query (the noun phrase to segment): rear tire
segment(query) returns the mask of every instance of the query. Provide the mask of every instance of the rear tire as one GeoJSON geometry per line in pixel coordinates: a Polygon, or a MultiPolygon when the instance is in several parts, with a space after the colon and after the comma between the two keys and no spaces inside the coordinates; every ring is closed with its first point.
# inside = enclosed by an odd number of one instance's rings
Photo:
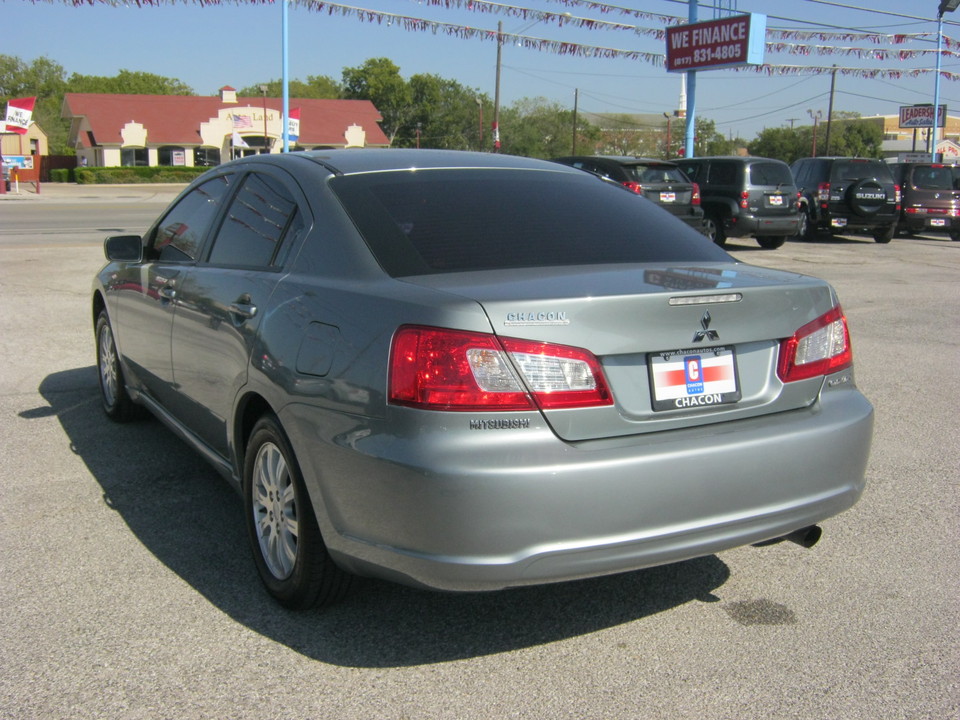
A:
{"type": "Polygon", "coordinates": [[[786,236],[761,236],[756,238],[757,242],[762,248],[770,250],[780,248],[786,241],[786,236]]]}
{"type": "Polygon", "coordinates": [[[111,420],[118,422],[127,422],[138,418],[143,412],[131,399],[126,389],[124,376],[108,316],[106,310],[102,310],[97,319],[95,330],[99,387],[102,406],[105,413],[111,420]]]}
{"type": "Polygon", "coordinates": [[[243,494],[247,528],[258,572],[268,592],[283,606],[295,610],[304,610],[319,605],[328,605],[340,600],[349,589],[351,576],[335,565],[326,549],[298,464],[290,445],[277,419],[270,414],[257,421],[250,436],[245,455],[243,482],[243,494]]]}
{"type": "Polygon", "coordinates": [[[726,235],[724,231],[722,221],[715,215],[712,214],[704,216],[703,223],[703,234],[720,247],[724,247],[726,243],[726,235]]]}
{"type": "Polygon", "coordinates": [[[808,242],[814,242],[818,239],[819,233],[815,219],[811,215],[810,213],[806,213],[806,221],[803,225],[803,233],[801,236],[801,240],[808,242]]]}
{"type": "Polygon", "coordinates": [[[890,243],[894,236],[896,231],[896,226],[895,224],[874,233],[874,238],[877,243],[884,244],[890,243]]]}

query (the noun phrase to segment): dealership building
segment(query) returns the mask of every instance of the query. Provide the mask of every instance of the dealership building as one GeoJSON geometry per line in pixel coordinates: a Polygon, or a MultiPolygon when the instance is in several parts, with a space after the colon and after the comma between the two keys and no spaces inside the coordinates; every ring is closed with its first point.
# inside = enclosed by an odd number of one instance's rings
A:
{"type": "MultiPolygon", "coordinates": [[[[278,153],[282,151],[284,126],[280,98],[238,97],[234,89],[228,86],[221,89],[218,96],[138,95],[66,93],[61,115],[71,121],[70,141],[76,150],[79,165],[95,167],[139,166],[213,166],[235,158],[258,153],[278,153]]],[[[389,141],[378,124],[383,118],[369,100],[310,99],[289,99],[291,121],[287,126],[289,150],[359,147],[389,147],[389,141]]]]}

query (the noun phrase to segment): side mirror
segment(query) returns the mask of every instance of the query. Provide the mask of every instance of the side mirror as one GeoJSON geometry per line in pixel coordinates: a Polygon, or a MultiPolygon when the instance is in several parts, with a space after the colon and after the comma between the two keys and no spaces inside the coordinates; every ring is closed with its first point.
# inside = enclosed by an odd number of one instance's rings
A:
{"type": "Polygon", "coordinates": [[[112,236],[105,239],[104,244],[104,252],[107,259],[111,261],[126,262],[141,262],[143,254],[143,241],[141,237],[137,235],[122,235],[120,236],[112,236]]]}

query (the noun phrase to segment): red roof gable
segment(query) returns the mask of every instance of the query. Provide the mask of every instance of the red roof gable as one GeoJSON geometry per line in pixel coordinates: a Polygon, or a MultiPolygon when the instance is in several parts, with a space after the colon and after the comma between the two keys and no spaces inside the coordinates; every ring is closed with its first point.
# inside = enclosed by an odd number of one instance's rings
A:
{"type": "MultiPolygon", "coordinates": [[[[98,144],[105,145],[120,144],[122,127],[132,122],[142,124],[147,132],[147,139],[150,146],[173,145],[199,145],[201,140],[199,132],[200,124],[217,117],[221,110],[250,107],[263,110],[263,97],[238,97],[236,103],[224,103],[220,97],[168,95],[126,95],[67,93],[64,98],[62,116],[70,118],[85,117],[98,144]]],[[[388,146],[389,141],[377,123],[382,119],[374,104],[366,100],[289,99],[290,109],[301,108],[299,146],[341,146],[345,143],[344,134],[350,125],[360,125],[365,132],[367,145],[388,146]]],[[[280,116],[283,102],[278,98],[266,98],[266,107],[280,116]]]]}

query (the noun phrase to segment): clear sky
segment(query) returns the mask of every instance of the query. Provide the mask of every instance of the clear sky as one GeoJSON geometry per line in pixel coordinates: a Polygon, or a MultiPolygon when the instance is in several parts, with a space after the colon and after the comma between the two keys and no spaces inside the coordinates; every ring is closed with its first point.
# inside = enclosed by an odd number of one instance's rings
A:
{"type": "MultiPolygon", "coordinates": [[[[295,0],[289,11],[289,79],[325,74],[339,82],[343,68],[359,66],[368,58],[387,57],[399,66],[402,77],[431,72],[494,97],[497,45],[493,38],[500,21],[506,34],[551,41],[534,50],[515,37],[503,44],[501,68],[501,102],[506,106],[520,99],[542,97],[572,108],[576,92],[580,111],[602,113],[663,113],[678,108],[682,76],[667,72],[654,56],[665,53],[665,41],[653,34],[667,25],[659,15],[687,18],[686,0],[626,0],[619,4],[575,0],[516,0],[496,3],[465,0],[355,0],[335,3],[295,0]],[[582,57],[588,47],[611,48],[615,57],[582,57]],[[565,42],[573,54],[550,51],[565,42]],[[555,16],[565,12],[571,17],[561,24],[555,16]],[[643,54],[624,58],[627,51],[643,54]]],[[[832,66],[837,65],[834,110],[896,115],[900,106],[933,102],[937,1],[863,0],[854,3],[817,0],[721,0],[699,2],[699,21],[713,20],[720,8],[767,14],[767,42],[778,44],[764,58],[772,74],[746,70],[710,70],[697,73],[697,115],[713,120],[721,133],[750,139],[765,127],[810,125],[812,112],[827,113],[832,66]],[[865,32],[883,35],[879,42],[862,36],[865,32]],[[820,32],[818,39],[799,34],[820,32]]],[[[203,5],[187,2],[137,6],[135,2],[94,5],[22,0],[0,0],[1,53],[29,62],[43,55],[63,66],[67,74],[111,76],[124,69],[179,79],[199,94],[212,95],[225,85],[241,88],[281,77],[281,8],[279,4],[236,2],[203,5]]],[[[942,69],[959,77],[940,81],[940,100],[955,114],[960,107],[960,11],[945,15],[942,69]]]]}

